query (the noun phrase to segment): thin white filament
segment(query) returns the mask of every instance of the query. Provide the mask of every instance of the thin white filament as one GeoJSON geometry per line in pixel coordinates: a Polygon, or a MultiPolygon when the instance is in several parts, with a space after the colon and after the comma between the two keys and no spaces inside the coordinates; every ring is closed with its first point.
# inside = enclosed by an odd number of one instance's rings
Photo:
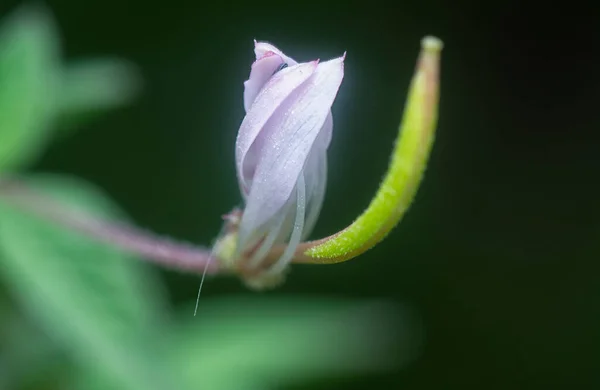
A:
{"type": "Polygon", "coordinates": [[[203,285],[209,265],[212,260],[214,256],[214,249],[213,249],[205,265],[202,275],[201,279],[197,296],[197,300],[195,306],[194,313],[194,317],[196,316],[199,304],[199,300],[200,298],[203,285]]]}
{"type": "Polygon", "coordinates": [[[209,267],[214,257],[218,241],[222,238],[227,228],[227,224],[224,224],[211,250],[209,257],[206,262],[203,271],[200,283],[196,302],[194,312],[194,317],[196,316],[199,304],[199,301],[204,281],[209,267]]]}
{"type": "Polygon", "coordinates": [[[297,247],[300,243],[304,226],[306,203],[306,198],[305,196],[306,188],[304,176],[304,172],[302,172],[299,177],[296,187],[297,191],[296,208],[296,213],[294,225],[288,245],[282,255],[267,272],[269,274],[276,274],[281,272],[285,268],[292,258],[297,247]]]}

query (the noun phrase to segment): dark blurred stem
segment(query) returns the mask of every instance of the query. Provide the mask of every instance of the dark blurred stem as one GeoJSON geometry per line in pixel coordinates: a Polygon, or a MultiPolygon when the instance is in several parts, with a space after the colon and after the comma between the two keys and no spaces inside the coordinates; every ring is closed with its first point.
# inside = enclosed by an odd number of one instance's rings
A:
{"type": "MultiPolygon", "coordinates": [[[[63,204],[39,193],[25,184],[11,178],[0,178],[0,199],[27,212],[72,230],[95,240],[121,249],[166,268],[182,271],[201,274],[205,267],[211,255],[210,251],[205,248],[179,242],[144,231],[138,228],[120,223],[106,221],[69,208],[63,204]]],[[[217,258],[209,263],[208,273],[215,273],[219,271],[217,258]]]]}

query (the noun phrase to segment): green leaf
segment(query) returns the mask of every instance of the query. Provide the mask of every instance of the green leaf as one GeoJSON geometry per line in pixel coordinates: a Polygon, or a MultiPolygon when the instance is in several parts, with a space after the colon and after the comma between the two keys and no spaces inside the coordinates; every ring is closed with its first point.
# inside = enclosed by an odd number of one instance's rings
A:
{"type": "MultiPolygon", "coordinates": [[[[162,329],[158,309],[164,304],[160,286],[144,264],[109,247],[95,243],[78,234],[54,226],[0,202],[0,272],[24,307],[78,362],[113,384],[105,388],[136,390],[179,388],[166,384],[163,371],[157,361],[156,341],[162,329]]],[[[43,176],[29,181],[29,185],[41,192],[50,194],[76,210],[80,208],[93,215],[117,217],[121,215],[114,205],[97,189],[81,181],[53,176],[43,176]]]]}
{"type": "Polygon", "coordinates": [[[118,108],[131,103],[139,94],[141,87],[141,77],[137,68],[126,61],[114,59],[93,59],[66,65],[63,72],[60,96],[59,108],[62,122],[70,128],[74,125],[94,118],[98,115],[112,109],[118,108]]]}
{"type": "Polygon", "coordinates": [[[15,169],[31,162],[43,149],[49,137],[49,129],[55,113],[55,97],[59,74],[59,48],[58,35],[52,19],[44,7],[21,7],[6,19],[0,27],[0,170],[15,169]]]}
{"type": "MultiPolygon", "coordinates": [[[[190,319],[173,333],[172,367],[188,382],[190,388],[204,388],[214,390],[257,389],[279,388],[317,378],[340,375],[359,374],[394,367],[400,362],[396,343],[400,336],[418,336],[407,317],[396,307],[376,302],[354,303],[322,299],[280,298],[261,299],[240,297],[201,301],[197,317],[190,318],[191,308],[182,314],[190,319]]],[[[405,359],[414,349],[410,351],[406,350],[405,359]]]]}

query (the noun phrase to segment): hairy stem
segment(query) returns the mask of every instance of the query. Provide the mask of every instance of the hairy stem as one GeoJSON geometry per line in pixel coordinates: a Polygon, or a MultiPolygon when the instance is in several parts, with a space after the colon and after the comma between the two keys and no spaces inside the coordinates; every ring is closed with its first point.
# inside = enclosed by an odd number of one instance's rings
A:
{"type": "MultiPolygon", "coordinates": [[[[209,261],[211,254],[209,249],[171,240],[123,223],[106,221],[84,213],[70,209],[66,206],[38,192],[15,179],[0,177],[0,199],[23,210],[84,235],[97,241],[105,243],[141,257],[163,267],[176,270],[201,274],[209,261]]],[[[219,262],[217,258],[208,265],[208,272],[213,274],[219,272],[219,262]]]]}

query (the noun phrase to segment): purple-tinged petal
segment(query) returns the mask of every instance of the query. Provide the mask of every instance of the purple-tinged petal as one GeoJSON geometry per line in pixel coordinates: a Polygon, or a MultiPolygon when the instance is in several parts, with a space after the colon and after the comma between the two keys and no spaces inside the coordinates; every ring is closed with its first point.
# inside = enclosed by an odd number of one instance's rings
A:
{"type": "Polygon", "coordinates": [[[331,140],[332,122],[331,112],[327,117],[323,126],[307,159],[304,170],[304,175],[306,183],[306,220],[302,240],[306,240],[312,231],[319,216],[324,199],[327,181],[327,149],[331,140]]]}
{"type": "Polygon", "coordinates": [[[307,214],[305,227],[302,240],[307,239],[315,225],[321,210],[325,195],[327,180],[327,150],[332,140],[333,122],[331,111],[330,111],[320,132],[316,141],[322,147],[318,148],[313,148],[305,169],[305,175],[307,179],[307,208],[307,214]]]}
{"type": "Polygon", "coordinates": [[[258,231],[257,237],[251,237],[254,239],[259,238],[263,234],[264,234],[264,239],[256,251],[252,255],[248,261],[248,266],[251,268],[256,268],[271,249],[275,243],[282,242],[278,238],[284,233],[282,229],[287,218],[287,214],[281,213],[265,231],[265,233],[260,233],[258,231]]]}
{"type": "MultiPolygon", "coordinates": [[[[312,76],[292,93],[270,118],[263,132],[265,137],[260,155],[240,225],[240,242],[243,244],[246,237],[270,220],[288,201],[306,164],[309,154],[313,148],[326,148],[323,144],[314,145],[323,128],[343,78],[343,57],[318,64],[312,76]]],[[[253,108],[258,105],[259,96],[253,108]]],[[[322,137],[326,141],[328,137],[322,137]]]]}
{"type": "Polygon", "coordinates": [[[333,124],[333,120],[332,115],[330,110],[329,113],[326,119],[322,129],[319,137],[322,137],[323,141],[321,142],[324,144],[325,148],[328,148],[331,142],[332,138],[333,124]]]}
{"type": "Polygon", "coordinates": [[[255,61],[252,66],[249,78],[244,84],[244,106],[247,113],[260,91],[277,70],[284,62],[283,58],[272,51],[268,51],[260,58],[255,61]]]}
{"type": "Polygon", "coordinates": [[[269,43],[265,42],[257,42],[255,39],[255,49],[254,49],[257,60],[261,58],[267,54],[265,53],[271,52],[276,54],[280,56],[284,61],[286,63],[290,66],[296,65],[297,63],[295,60],[287,56],[276,47],[269,43]]]}
{"type": "Polygon", "coordinates": [[[239,130],[236,142],[236,165],[242,193],[246,194],[249,189],[259,156],[263,148],[264,137],[258,138],[264,127],[282,103],[301,85],[308,80],[317,68],[317,61],[300,64],[286,68],[272,76],[259,93],[243,121],[239,130]]]}
{"type": "Polygon", "coordinates": [[[288,244],[282,256],[271,266],[266,274],[267,276],[280,274],[290,262],[298,245],[299,245],[303,235],[303,231],[305,223],[306,199],[305,190],[306,192],[304,174],[301,172],[296,184],[296,204],[294,224],[289,239],[287,240],[288,244]]]}
{"type": "Polygon", "coordinates": [[[322,207],[326,190],[327,178],[327,161],[326,150],[314,150],[311,154],[304,174],[307,181],[307,193],[306,220],[302,240],[307,240],[316,223],[322,207]]]}
{"type": "Polygon", "coordinates": [[[275,216],[259,228],[252,231],[246,237],[243,245],[238,245],[238,255],[250,248],[251,250],[248,260],[247,265],[249,269],[255,269],[261,266],[261,263],[271,250],[274,245],[287,243],[294,229],[298,206],[297,203],[298,199],[297,196],[291,196],[286,203],[275,216]]]}

